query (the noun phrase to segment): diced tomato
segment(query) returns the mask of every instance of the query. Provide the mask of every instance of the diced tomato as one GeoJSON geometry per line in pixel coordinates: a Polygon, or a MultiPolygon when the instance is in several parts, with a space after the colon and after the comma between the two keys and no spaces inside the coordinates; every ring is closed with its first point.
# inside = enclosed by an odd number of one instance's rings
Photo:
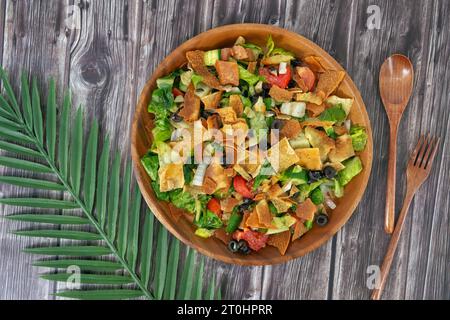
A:
{"type": "Polygon", "coordinates": [[[272,85],[276,85],[281,88],[284,89],[288,86],[289,82],[291,79],[291,68],[288,66],[285,74],[280,74],[277,76],[273,75],[268,68],[260,68],[259,70],[259,74],[265,78],[268,83],[272,85]]]}
{"type": "Polygon", "coordinates": [[[207,209],[209,210],[219,217],[223,216],[222,215],[222,213],[221,206],[219,200],[215,198],[211,198],[208,203],[207,205],[207,209]]]}
{"type": "Polygon", "coordinates": [[[302,79],[306,86],[308,90],[309,91],[311,91],[313,89],[315,82],[315,75],[311,69],[307,67],[297,67],[296,70],[297,73],[301,79],[302,79]]]}
{"type": "Polygon", "coordinates": [[[242,239],[246,241],[247,241],[248,245],[252,250],[257,251],[264,247],[265,247],[268,237],[267,235],[256,231],[250,230],[246,230],[244,231],[235,231],[233,234],[233,238],[238,241],[242,239]]]}
{"type": "Polygon", "coordinates": [[[250,188],[248,184],[247,186],[247,181],[241,176],[235,176],[233,180],[233,185],[235,190],[244,197],[247,198],[253,198],[253,195],[251,191],[251,186],[250,188]]]}
{"type": "Polygon", "coordinates": [[[172,93],[174,96],[175,97],[180,96],[184,96],[184,94],[180,89],[176,88],[172,88],[172,93]]]}

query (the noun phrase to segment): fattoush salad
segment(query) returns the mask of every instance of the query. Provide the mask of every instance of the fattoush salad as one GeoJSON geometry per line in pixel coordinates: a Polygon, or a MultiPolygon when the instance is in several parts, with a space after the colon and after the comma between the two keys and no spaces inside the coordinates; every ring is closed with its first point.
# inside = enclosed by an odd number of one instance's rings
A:
{"type": "Polygon", "coordinates": [[[332,219],[337,200],[344,196],[345,186],[364,169],[358,153],[364,150],[368,137],[365,127],[348,119],[354,98],[337,96],[336,91],[346,72],[325,69],[319,56],[300,57],[276,45],[270,35],[264,47],[247,41],[240,36],[233,46],[206,51],[194,50],[186,53],[187,63],[171,73],[157,80],[157,88],[153,91],[148,110],[153,116],[152,147],[141,160],[151,180],[152,189],[158,199],[170,203],[169,208],[182,208],[195,227],[195,235],[205,238],[214,236],[223,241],[233,253],[246,255],[270,245],[276,247],[283,256],[290,243],[300,238],[311,229],[325,226],[332,219]]]}

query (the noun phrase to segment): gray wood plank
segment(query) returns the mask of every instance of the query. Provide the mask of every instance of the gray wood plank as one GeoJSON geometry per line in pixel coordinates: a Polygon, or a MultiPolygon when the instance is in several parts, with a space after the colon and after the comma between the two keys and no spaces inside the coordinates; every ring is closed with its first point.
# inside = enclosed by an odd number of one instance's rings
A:
{"type": "MultiPolygon", "coordinates": [[[[427,131],[447,125],[448,118],[440,116],[431,120],[424,121],[431,113],[431,104],[425,99],[424,92],[440,92],[447,98],[449,93],[439,88],[433,87],[427,74],[430,67],[429,48],[433,43],[429,39],[429,25],[431,17],[435,16],[433,2],[419,2],[415,5],[409,1],[399,3],[379,1],[362,1],[358,3],[355,35],[358,35],[355,45],[351,75],[359,87],[369,112],[374,136],[374,160],[371,178],[365,195],[355,215],[338,236],[333,298],[348,299],[369,298],[370,292],[366,286],[367,266],[380,264],[385,254],[389,238],[383,231],[385,173],[387,169],[388,143],[388,128],[387,119],[378,94],[378,71],[383,60],[392,53],[399,52],[409,56],[414,64],[416,72],[414,94],[407,109],[400,127],[397,175],[397,210],[401,206],[405,188],[405,173],[407,159],[421,131],[427,131]],[[372,4],[380,5],[382,15],[381,29],[371,31],[366,29],[367,7],[372,4]],[[421,17],[421,23],[417,23],[417,17],[421,17]]],[[[425,220],[430,219],[434,215],[427,204],[435,197],[433,193],[426,193],[422,189],[411,210],[411,215],[406,224],[384,295],[384,299],[423,298],[422,294],[406,288],[419,280],[426,271],[420,262],[428,251],[430,231],[425,220]],[[417,258],[408,261],[409,256],[417,258]]],[[[445,274],[434,274],[433,279],[444,280],[445,274]]],[[[431,189],[436,188],[432,178],[427,183],[431,189]]],[[[442,261],[437,263],[442,269],[442,264],[446,257],[441,256],[442,261]]],[[[434,232],[433,236],[440,237],[434,232]]]]}
{"type": "MultiPolygon", "coordinates": [[[[5,26],[3,38],[3,59],[2,64],[9,73],[14,75],[13,79],[13,86],[17,89],[20,80],[18,76],[23,71],[29,71],[37,76],[43,90],[46,90],[48,75],[54,75],[57,86],[62,87],[64,76],[64,66],[67,55],[67,44],[61,19],[61,13],[64,9],[64,1],[55,6],[49,2],[0,1],[1,13],[5,18],[5,26]]],[[[36,273],[44,271],[44,269],[31,268],[31,263],[36,257],[31,255],[20,253],[23,248],[40,243],[32,239],[14,236],[8,233],[14,230],[28,228],[28,224],[0,219],[0,251],[1,255],[0,264],[2,271],[0,278],[0,299],[52,299],[54,285],[38,278],[36,273]]],[[[48,196],[48,192],[36,191],[0,184],[0,193],[2,197],[29,196],[48,196]]],[[[0,175],[17,175],[27,177],[38,177],[38,175],[16,170],[0,168],[0,175]]],[[[16,213],[25,212],[15,207],[0,206],[2,216],[16,213]]],[[[43,241],[42,244],[56,243],[53,241],[43,241]]]]}
{"type": "MultiPolygon", "coordinates": [[[[132,18],[140,11],[141,2],[116,0],[108,1],[78,2],[81,13],[79,30],[73,30],[70,61],[68,65],[68,79],[70,88],[73,93],[73,100],[74,106],[83,106],[85,117],[85,141],[87,140],[88,132],[91,123],[94,118],[99,121],[100,134],[99,151],[106,135],[110,136],[112,148],[121,152],[122,160],[129,160],[129,135],[132,117],[136,100],[135,91],[135,68],[137,25],[141,20],[132,18]]],[[[66,283],[57,283],[57,291],[66,289],[66,283]]],[[[75,244],[80,242],[64,240],[63,244],[75,244]]],[[[85,226],[76,229],[85,230],[85,226]]],[[[74,116],[75,107],[71,115],[74,116]]]]}
{"type": "MultiPolygon", "coordinates": [[[[416,110],[412,110],[408,122],[413,124],[416,120],[422,132],[428,131],[441,137],[441,151],[435,160],[433,171],[429,179],[421,188],[414,202],[410,217],[412,221],[409,254],[406,258],[407,262],[407,280],[405,292],[405,299],[450,299],[449,231],[450,227],[449,219],[450,211],[450,195],[448,187],[450,163],[450,159],[448,150],[449,144],[448,130],[450,123],[448,108],[450,104],[450,83],[448,77],[450,69],[449,57],[450,51],[450,38],[449,33],[444,31],[450,29],[450,24],[445,14],[450,11],[450,3],[446,1],[436,1],[430,9],[431,13],[428,36],[429,40],[426,53],[422,58],[424,66],[423,82],[420,78],[417,84],[419,96],[416,110]],[[421,117],[419,122],[416,115],[421,113],[421,117]]],[[[413,148],[412,144],[409,149],[413,148]]]]}

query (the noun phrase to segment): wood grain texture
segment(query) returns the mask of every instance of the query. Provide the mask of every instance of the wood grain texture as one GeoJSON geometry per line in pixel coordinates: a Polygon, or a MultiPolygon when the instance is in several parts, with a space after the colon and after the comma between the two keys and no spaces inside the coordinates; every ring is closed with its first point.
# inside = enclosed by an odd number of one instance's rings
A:
{"type": "MultiPolygon", "coordinates": [[[[20,75],[22,71],[29,71],[37,76],[42,89],[46,91],[48,78],[53,74],[58,87],[64,87],[64,79],[67,54],[66,46],[67,42],[61,22],[64,1],[54,7],[50,2],[8,1],[1,4],[5,10],[0,11],[4,16],[3,50],[2,65],[10,74],[15,75],[11,80],[14,87],[18,89],[20,78],[16,75],[20,75]],[[39,25],[45,33],[38,28],[31,27],[39,25]]],[[[34,257],[20,253],[23,248],[38,244],[33,239],[14,236],[8,233],[13,230],[29,228],[30,224],[8,221],[1,218],[0,223],[0,266],[5,272],[0,275],[0,299],[51,299],[55,289],[53,284],[38,278],[37,273],[45,270],[30,267],[34,257]]],[[[24,195],[32,197],[42,195],[48,196],[49,192],[44,192],[8,186],[1,184],[0,189],[2,196],[15,196],[24,195]]],[[[0,175],[19,175],[25,177],[36,177],[36,175],[22,171],[0,168],[0,175]]],[[[24,210],[12,207],[0,206],[0,210],[3,215],[25,212],[24,210]]],[[[50,240],[41,244],[56,243],[50,240]]],[[[54,197],[61,196],[53,192],[54,197]]],[[[41,97],[42,101],[46,97],[41,97]]]]}
{"type": "MultiPolygon", "coordinates": [[[[415,88],[399,129],[397,173],[397,213],[404,197],[406,160],[421,132],[428,131],[441,136],[443,153],[437,155],[434,171],[415,197],[410,209],[392,268],[397,270],[397,275],[389,277],[384,293],[384,299],[450,299],[450,222],[450,195],[448,191],[450,164],[448,129],[450,125],[449,112],[450,39],[448,15],[450,4],[447,0],[426,1],[308,0],[261,0],[247,1],[227,0],[183,1],[179,0],[113,1],[67,1],[82,6],[82,27],[79,31],[65,29],[66,2],[30,1],[0,0],[0,55],[3,65],[13,74],[24,68],[36,74],[41,81],[52,75],[56,77],[59,88],[70,84],[76,103],[83,103],[89,116],[95,115],[100,118],[101,132],[110,134],[114,145],[120,149],[124,158],[129,153],[129,128],[136,100],[143,86],[161,60],[182,42],[209,28],[230,23],[251,22],[274,24],[296,32],[316,42],[342,64],[359,88],[367,106],[374,134],[374,160],[371,179],[363,200],[352,218],[333,240],[307,256],[276,267],[247,267],[231,266],[206,258],[206,273],[219,276],[224,298],[245,299],[326,299],[368,299],[371,291],[366,287],[367,266],[381,264],[389,239],[383,229],[385,178],[387,159],[388,124],[378,93],[378,70],[385,58],[395,52],[403,53],[413,61],[415,72],[415,88]],[[366,29],[367,7],[373,4],[380,6],[382,17],[380,30],[366,29]]],[[[21,253],[20,249],[34,242],[12,236],[6,232],[26,226],[0,219],[0,299],[47,299],[57,289],[35,276],[40,270],[30,268],[31,257],[21,253]]],[[[30,191],[0,185],[2,195],[16,195],[30,191]]],[[[1,207],[2,215],[18,212],[15,208],[1,207]]],[[[19,175],[23,172],[10,172],[19,175]]]]}

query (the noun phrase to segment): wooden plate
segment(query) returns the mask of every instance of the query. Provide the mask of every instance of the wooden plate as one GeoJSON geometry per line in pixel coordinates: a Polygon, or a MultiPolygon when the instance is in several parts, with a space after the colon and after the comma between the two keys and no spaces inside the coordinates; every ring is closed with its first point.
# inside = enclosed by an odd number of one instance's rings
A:
{"type": "Polygon", "coordinates": [[[191,222],[165,202],[157,200],[150,184],[151,181],[140,161],[151,145],[152,116],[146,111],[152,92],[155,88],[157,79],[169,73],[186,62],[185,52],[196,49],[207,50],[232,46],[238,36],[242,36],[250,42],[263,46],[271,34],[277,46],[291,51],[300,57],[315,55],[322,58],[324,66],[328,69],[339,70],[344,70],[333,58],[317,45],[298,34],[276,27],[257,24],[236,24],[213,29],[199,35],[184,43],[163,60],[143,89],[136,109],[131,132],[132,154],[136,178],[145,200],[150,208],[161,223],[174,235],[184,243],[210,257],[229,263],[244,265],[267,265],[281,263],[304,255],[322,245],[334,235],[346,222],[350,217],[361,199],[364,192],[370,175],[372,160],[372,138],[371,127],[364,103],[358,90],[348,75],[347,75],[337,91],[340,96],[354,97],[355,101],[349,116],[352,122],[366,126],[369,138],[366,149],[360,155],[364,168],[362,172],[346,186],[344,197],[337,202],[337,207],[331,214],[329,223],[324,227],[315,227],[301,238],[290,245],[285,255],[281,256],[276,248],[269,246],[256,253],[246,256],[230,253],[224,243],[214,237],[207,240],[194,235],[195,228],[191,222]]]}

